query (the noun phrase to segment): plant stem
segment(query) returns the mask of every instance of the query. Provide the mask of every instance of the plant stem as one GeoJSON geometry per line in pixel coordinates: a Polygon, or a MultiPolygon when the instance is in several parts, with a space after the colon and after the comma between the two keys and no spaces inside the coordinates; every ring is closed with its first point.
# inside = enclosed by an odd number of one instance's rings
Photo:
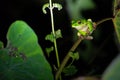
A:
{"type": "Polygon", "coordinates": [[[63,69],[70,58],[70,52],[76,51],[75,50],[83,39],[80,37],[74,44],[71,49],[70,49],[62,62],[62,63],[55,76],[55,79],[58,80],[59,76],[60,76],[63,69]]]}
{"type": "Polygon", "coordinates": [[[96,26],[98,26],[100,24],[109,20],[112,20],[114,18],[106,18],[101,20],[97,22],[96,21],[96,26]]]}
{"type": "MultiPolygon", "coordinates": [[[[52,5],[52,0],[49,0],[49,6],[50,4],[49,10],[50,8],[51,21],[52,31],[54,38],[54,45],[56,56],[57,62],[57,66],[59,69],[60,64],[58,52],[56,39],[55,37],[57,36],[55,34],[54,23],[53,10],[54,7],[52,5]]],[[[58,76],[60,76],[60,80],[62,80],[61,75],[58,76]]]]}
{"type": "MultiPolygon", "coordinates": [[[[53,11],[52,0],[49,0],[49,2],[50,8],[49,6],[50,10],[51,19],[52,31],[54,38],[56,35],[55,35],[54,22],[53,11]]],[[[59,68],[60,64],[58,52],[57,45],[55,37],[54,40],[54,44],[56,56],[57,61],[57,65],[59,68]]]]}

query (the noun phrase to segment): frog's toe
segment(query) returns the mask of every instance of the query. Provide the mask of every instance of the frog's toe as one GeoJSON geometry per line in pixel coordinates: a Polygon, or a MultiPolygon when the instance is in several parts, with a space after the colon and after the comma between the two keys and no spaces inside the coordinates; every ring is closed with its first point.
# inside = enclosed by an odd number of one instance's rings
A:
{"type": "Polygon", "coordinates": [[[84,38],[87,40],[92,40],[93,38],[93,36],[88,36],[84,38]]]}

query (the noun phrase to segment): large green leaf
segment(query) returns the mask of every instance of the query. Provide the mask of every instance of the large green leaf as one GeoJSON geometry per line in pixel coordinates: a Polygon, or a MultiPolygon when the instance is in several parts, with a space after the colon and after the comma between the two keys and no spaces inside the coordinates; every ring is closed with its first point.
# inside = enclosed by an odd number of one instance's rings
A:
{"type": "Polygon", "coordinates": [[[120,80],[120,55],[118,55],[112,62],[108,67],[104,73],[103,74],[102,80],[120,80]]]}
{"type": "Polygon", "coordinates": [[[3,80],[53,80],[53,77],[50,65],[49,64],[45,58],[45,57],[41,48],[38,43],[38,40],[36,35],[32,29],[23,21],[15,21],[10,27],[7,34],[7,39],[8,41],[6,49],[4,49],[0,50],[0,79],[3,80]]]}
{"type": "Polygon", "coordinates": [[[119,41],[120,43],[120,10],[119,10],[116,15],[113,21],[114,22],[115,30],[119,41]]]}

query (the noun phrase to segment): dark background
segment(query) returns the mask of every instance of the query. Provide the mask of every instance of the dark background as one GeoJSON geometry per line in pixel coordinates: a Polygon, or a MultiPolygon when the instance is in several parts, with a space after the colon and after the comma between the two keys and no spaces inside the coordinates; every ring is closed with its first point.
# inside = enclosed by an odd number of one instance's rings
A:
{"type": "MultiPolygon", "coordinates": [[[[44,51],[47,45],[48,48],[49,47],[53,44],[48,41],[46,41],[45,42],[44,37],[51,32],[51,24],[49,10],[47,9],[48,14],[43,14],[42,9],[43,4],[47,2],[47,0],[42,0],[44,1],[38,0],[1,0],[0,3],[0,40],[4,42],[5,46],[7,42],[6,38],[6,34],[11,23],[15,21],[16,20],[23,20],[27,22],[36,33],[38,36],[39,42],[44,51]]],[[[85,73],[87,73],[93,69],[95,69],[95,71],[92,75],[99,74],[97,75],[102,74],[108,65],[117,54],[118,52],[117,47],[115,41],[116,38],[115,37],[114,27],[113,26],[112,21],[108,21],[104,23],[99,25],[97,29],[93,34],[93,36],[96,36],[91,42],[96,48],[94,49],[93,47],[93,52],[91,53],[95,53],[95,57],[91,63],[89,64],[88,65],[89,61],[84,61],[84,59],[80,59],[79,61],[74,62],[74,65],[76,65],[78,69],[79,70],[75,76],[86,75],[88,75],[85,73]],[[100,32],[98,38],[97,35],[97,31],[100,32]]],[[[59,11],[56,9],[54,9],[55,28],[57,31],[57,29],[61,29],[63,36],[63,38],[57,40],[58,44],[58,48],[60,56],[60,60],[62,60],[64,56],[65,56],[67,52],[71,47],[74,42],[73,41],[72,29],[71,29],[69,16],[65,8],[66,4],[64,0],[62,1],[54,1],[60,3],[63,5],[63,9],[60,11],[59,11]]],[[[86,18],[90,18],[95,22],[108,17],[113,17],[112,10],[112,0],[94,0],[94,1],[96,5],[95,9],[82,12],[84,17],[86,18]]],[[[55,58],[53,59],[54,56],[54,52],[50,55],[52,55],[50,58],[46,57],[49,61],[51,64],[55,64],[55,58]]],[[[86,45],[84,45],[84,40],[79,47],[84,50],[86,47],[86,45]]]]}

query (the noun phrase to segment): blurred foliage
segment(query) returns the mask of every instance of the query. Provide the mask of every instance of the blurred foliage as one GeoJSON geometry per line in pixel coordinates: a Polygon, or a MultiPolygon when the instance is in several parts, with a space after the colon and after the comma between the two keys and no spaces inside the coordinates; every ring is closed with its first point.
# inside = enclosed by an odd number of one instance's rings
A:
{"type": "Polygon", "coordinates": [[[92,0],[66,0],[67,5],[67,9],[70,16],[72,20],[78,20],[82,18],[83,18],[81,11],[84,10],[86,10],[94,8],[95,5],[94,4],[92,0]]]}
{"type": "Polygon", "coordinates": [[[88,62],[93,58],[94,54],[93,53],[93,49],[95,49],[94,43],[93,45],[91,41],[84,40],[83,43],[82,47],[83,48],[79,47],[80,49],[77,50],[79,51],[81,56],[79,57],[81,58],[86,62],[88,62]]]}
{"type": "Polygon", "coordinates": [[[41,48],[38,43],[38,40],[36,35],[32,29],[31,29],[29,25],[23,21],[16,21],[14,22],[13,22],[8,31],[7,36],[7,47],[3,49],[0,50],[0,76],[1,80],[53,80],[53,77],[50,65],[49,64],[45,58],[45,57],[41,48]],[[47,78],[46,76],[47,74],[47,78]]]}
{"type": "Polygon", "coordinates": [[[108,67],[103,74],[102,79],[103,80],[120,80],[120,55],[118,55],[111,63],[108,67]]]}

